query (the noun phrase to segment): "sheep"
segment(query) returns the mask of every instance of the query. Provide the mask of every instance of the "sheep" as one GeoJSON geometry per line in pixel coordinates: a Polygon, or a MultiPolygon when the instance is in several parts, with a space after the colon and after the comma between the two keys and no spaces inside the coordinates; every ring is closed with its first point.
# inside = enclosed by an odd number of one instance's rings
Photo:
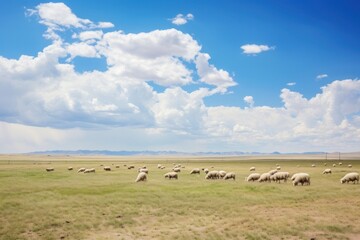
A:
{"type": "Polygon", "coordinates": [[[341,166],[342,164],[342,162],[339,162],[338,165],[341,166]]]}
{"type": "Polygon", "coordinates": [[[327,166],[327,163],[324,163],[324,166],[327,166]]]}
{"type": "Polygon", "coordinates": [[[275,174],[278,170],[274,169],[275,170],[270,170],[268,173],[271,175],[275,174]]]}
{"type": "Polygon", "coordinates": [[[196,168],[192,169],[193,170],[189,173],[192,174],[200,174],[200,169],[199,168],[196,168]]]}
{"type": "Polygon", "coordinates": [[[157,164],[157,168],[160,169],[162,165],[161,164],[157,164]]]}
{"type": "Polygon", "coordinates": [[[205,174],[208,174],[209,172],[209,171],[206,167],[204,170],[205,174]]]}
{"type": "Polygon", "coordinates": [[[49,172],[54,171],[54,168],[46,168],[46,171],[49,172]]]}
{"type": "Polygon", "coordinates": [[[352,168],[352,165],[350,164],[349,163],[348,168],[352,168]]]}
{"type": "Polygon", "coordinates": [[[276,170],[280,171],[278,170],[281,170],[281,168],[282,167],[278,166],[277,165],[276,170]]]}
{"type": "Polygon", "coordinates": [[[236,176],[234,172],[228,172],[230,173],[226,173],[226,175],[222,178],[225,180],[231,179],[235,180],[236,176]]]}
{"type": "Polygon", "coordinates": [[[336,167],[336,164],[334,162],[333,167],[336,167]]]}
{"type": "Polygon", "coordinates": [[[82,172],[83,172],[87,169],[83,168],[79,168],[77,172],[79,173],[82,172]]]}
{"type": "Polygon", "coordinates": [[[332,170],[330,169],[325,169],[322,174],[331,174],[332,172],[332,170]]]}
{"type": "Polygon", "coordinates": [[[165,166],[161,166],[161,169],[165,169],[166,167],[165,166]]]}
{"type": "Polygon", "coordinates": [[[271,173],[267,172],[269,173],[265,173],[261,174],[260,178],[258,180],[259,182],[263,182],[266,181],[264,182],[269,181],[270,183],[271,179],[270,181],[271,173]]]}
{"type": "Polygon", "coordinates": [[[289,173],[287,172],[278,172],[276,173],[270,177],[271,180],[279,183],[282,181],[280,180],[284,180],[284,182],[287,182],[287,180],[289,177],[289,173]]]}
{"type": "Polygon", "coordinates": [[[178,179],[178,174],[175,172],[169,172],[165,174],[164,177],[169,179],[169,180],[173,178],[174,179],[178,179]]]}
{"type": "Polygon", "coordinates": [[[147,181],[147,174],[144,172],[140,172],[137,177],[135,181],[135,182],[146,181],[147,181]]]}
{"type": "Polygon", "coordinates": [[[181,168],[177,167],[173,167],[175,168],[171,169],[175,172],[181,172],[181,168]]]}
{"type": "Polygon", "coordinates": [[[148,174],[148,169],[144,168],[140,168],[139,167],[138,172],[143,172],[147,174],[148,174]]]}
{"type": "Polygon", "coordinates": [[[132,169],[136,167],[132,165],[131,165],[127,167],[129,168],[127,169],[132,169]]]}
{"type": "Polygon", "coordinates": [[[73,170],[73,167],[68,167],[68,170],[71,171],[73,170]]]}
{"type": "Polygon", "coordinates": [[[342,184],[346,182],[346,183],[353,182],[355,184],[356,182],[359,183],[359,173],[355,172],[351,172],[353,173],[349,173],[344,176],[344,177],[340,179],[340,181],[342,184]]]}
{"type": "Polygon", "coordinates": [[[248,182],[252,181],[252,182],[256,181],[260,178],[260,174],[258,173],[253,173],[251,174],[247,177],[244,179],[248,182]]]}
{"type": "Polygon", "coordinates": [[[95,173],[95,168],[91,168],[89,169],[84,169],[86,170],[82,172],[84,173],[95,173]]]}
{"type": "Polygon", "coordinates": [[[118,165],[115,166],[116,168],[120,168],[120,166],[118,165]]]}
{"type": "Polygon", "coordinates": [[[254,167],[250,167],[250,171],[255,171],[257,169],[254,167]]]}
{"type": "Polygon", "coordinates": [[[312,164],[311,167],[316,167],[316,165],[314,164],[312,164]]]}
{"type": "Polygon", "coordinates": [[[103,169],[106,171],[111,171],[111,167],[109,166],[105,166],[103,169]]]}
{"type": "Polygon", "coordinates": [[[209,171],[205,177],[205,179],[219,179],[219,172],[217,171],[210,171],[210,173],[209,171]]]}
{"type": "Polygon", "coordinates": [[[219,178],[221,178],[221,179],[225,177],[226,173],[226,172],[221,170],[220,172],[219,170],[219,178]]]}
{"type": "Polygon", "coordinates": [[[310,185],[310,178],[309,174],[305,173],[297,173],[293,175],[291,179],[293,180],[293,185],[296,186],[300,183],[302,184],[300,185],[310,185]]]}

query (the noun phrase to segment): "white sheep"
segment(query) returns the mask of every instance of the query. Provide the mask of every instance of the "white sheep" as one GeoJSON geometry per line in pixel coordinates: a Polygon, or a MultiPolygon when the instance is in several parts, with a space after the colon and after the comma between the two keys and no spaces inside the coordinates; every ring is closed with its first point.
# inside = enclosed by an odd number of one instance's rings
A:
{"type": "Polygon", "coordinates": [[[178,179],[178,174],[175,172],[169,172],[165,174],[164,173],[164,177],[170,179],[168,180],[173,179],[178,179]]]}
{"type": "Polygon", "coordinates": [[[260,182],[264,182],[265,180],[265,182],[269,181],[270,183],[271,179],[270,181],[271,173],[269,172],[267,173],[265,173],[261,174],[260,178],[257,180],[260,182]]]}
{"type": "Polygon", "coordinates": [[[138,168],[138,172],[143,172],[147,174],[148,174],[148,169],[144,168],[140,168],[139,170],[138,168]]]}
{"type": "Polygon", "coordinates": [[[135,182],[146,181],[147,179],[147,174],[144,172],[140,172],[137,177],[135,181],[135,182]]]}
{"type": "Polygon", "coordinates": [[[270,170],[268,173],[271,175],[275,174],[275,173],[279,171],[275,169],[274,170],[270,170]]]}
{"type": "Polygon", "coordinates": [[[346,183],[353,182],[355,184],[356,182],[359,183],[359,173],[355,172],[351,172],[353,173],[349,173],[344,176],[344,177],[340,179],[340,181],[342,184],[346,182],[346,183]]]}
{"type": "Polygon", "coordinates": [[[205,179],[219,179],[219,172],[217,171],[209,171],[205,177],[205,179]]]}
{"type": "Polygon", "coordinates": [[[172,170],[175,172],[181,172],[181,168],[179,167],[174,167],[172,170]]]}
{"type": "Polygon", "coordinates": [[[316,165],[314,164],[312,164],[311,167],[316,167],[316,165]]]}
{"type": "Polygon", "coordinates": [[[165,166],[161,166],[161,169],[165,169],[166,167],[165,166]]]}
{"type": "Polygon", "coordinates": [[[282,167],[278,166],[277,165],[276,170],[280,171],[278,170],[281,170],[281,168],[282,167]]]}
{"type": "Polygon", "coordinates": [[[132,169],[136,167],[134,165],[130,165],[129,167],[128,165],[128,169],[132,169]]]}
{"type": "Polygon", "coordinates": [[[285,183],[289,177],[290,176],[288,172],[278,172],[276,173],[270,177],[271,180],[279,183],[282,181],[280,180],[284,180],[285,183]]]}
{"type": "Polygon", "coordinates": [[[196,168],[192,169],[193,170],[189,173],[192,174],[200,174],[200,169],[199,168],[196,168]]]}
{"type": "Polygon", "coordinates": [[[47,170],[45,171],[49,172],[54,171],[54,168],[50,167],[45,169],[47,170]]]}
{"type": "Polygon", "coordinates": [[[328,168],[329,169],[325,169],[322,174],[331,174],[332,172],[332,170],[328,168]]]}
{"type": "Polygon", "coordinates": [[[352,168],[352,165],[350,164],[349,163],[348,168],[352,168]]]}
{"type": "Polygon", "coordinates": [[[342,164],[342,162],[340,162],[337,164],[341,166],[342,164]]]}
{"type": "Polygon", "coordinates": [[[160,164],[158,164],[157,167],[159,169],[163,166],[160,164]]]}
{"type": "Polygon", "coordinates": [[[209,171],[206,167],[204,170],[205,174],[208,174],[209,172],[209,171]]]}
{"type": "Polygon", "coordinates": [[[77,172],[79,173],[82,172],[83,172],[87,169],[85,168],[79,168],[77,172]]]}
{"type": "Polygon", "coordinates": [[[226,173],[226,172],[222,170],[220,171],[219,172],[219,178],[221,178],[221,179],[225,177],[226,173]]]}
{"type": "Polygon", "coordinates": [[[324,163],[324,166],[327,166],[327,163],[324,163]]]}
{"type": "Polygon", "coordinates": [[[291,179],[293,180],[293,185],[296,186],[300,183],[302,184],[300,185],[310,185],[310,178],[309,174],[305,173],[297,173],[293,175],[291,179]]]}
{"type": "Polygon", "coordinates": [[[236,176],[234,172],[228,172],[230,173],[226,173],[226,175],[222,178],[225,180],[231,179],[235,180],[236,176]]]}
{"type": "Polygon", "coordinates": [[[334,162],[333,167],[336,167],[336,164],[334,162]]]}
{"type": "Polygon", "coordinates": [[[109,166],[104,166],[103,170],[104,169],[106,171],[111,171],[111,167],[109,166]]]}
{"type": "Polygon", "coordinates": [[[260,174],[258,173],[253,173],[251,174],[247,177],[244,179],[248,182],[252,181],[252,182],[256,181],[260,178],[260,174]]]}
{"type": "Polygon", "coordinates": [[[68,170],[71,171],[73,170],[73,167],[68,167],[68,170]]]}
{"type": "Polygon", "coordinates": [[[91,168],[89,169],[84,169],[86,170],[82,172],[84,173],[95,173],[95,168],[91,168]]]}
{"type": "Polygon", "coordinates": [[[250,171],[255,171],[257,169],[254,167],[250,167],[250,171]]]}

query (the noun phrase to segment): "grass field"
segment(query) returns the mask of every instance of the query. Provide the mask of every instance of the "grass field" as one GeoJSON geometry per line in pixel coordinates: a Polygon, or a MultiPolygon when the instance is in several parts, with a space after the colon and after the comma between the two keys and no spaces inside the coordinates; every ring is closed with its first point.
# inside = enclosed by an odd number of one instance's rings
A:
{"type": "Polygon", "coordinates": [[[331,167],[337,160],[328,160],[326,168],[322,159],[257,159],[219,158],[161,157],[157,158],[135,157],[78,157],[66,156],[60,157],[48,156],[2,155],[0,161],[0,239],[313,239],[360,239],[360,184],[340,184],[339,179],[348,172],[360,171],[360,160],[342,160],[343,166],[331,167]],[[248,183],[243,180],[249,173],[249,167],[254,166],[259,174],[275,168],[277,163],[285,170],[291,173],[306,172],[311,175],[311,185],[294,187],[289,180],[287,183],[248,183]],[[203,167],[236,172],[237,181],[205,180],[203,175],[189,175],[190,170],[195,167],[203,167]],[[172,168],[174,162],[185,166],[179,176],[179,180],[165,180],[163,175],[172,168]],[[149,168],[148,182],[134,183],[137,174],[137,168],[145,165],[149,168]],[[76,171],[79,167],[96,168],[96,174],[81,174],[76,171]],[[323,175],[322,171],[329,166],[334,172],[330,175],[323,175]],[[108,165],[112,167],[112,172],[105,172],[100,165],[108,165]],[[128,170],[123,164],[134,164],[136,169],[128,170]],[[156,167],[158,163],[165,165],[167,169],[161,170],[156,167]],[[46,172],[45,167],[55,167],[55,172],[46,172]],[[68,166],[74,167],[74,171],[67,171],[68,166]],[[347,164],[352,164],[352,169],[347,168],[347,164]]]}

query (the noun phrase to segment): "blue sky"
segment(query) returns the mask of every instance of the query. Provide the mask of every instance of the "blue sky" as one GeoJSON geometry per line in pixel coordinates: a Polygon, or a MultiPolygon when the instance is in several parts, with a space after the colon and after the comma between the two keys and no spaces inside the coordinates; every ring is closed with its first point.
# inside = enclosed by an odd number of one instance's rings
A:
{"type": "Polygon", "coordinates": [[[209,151],[357,151],[360,141],[359,90],[360,62],[360,27],[360,4],[356,1],[151,1],[123,1],[65,1],[50,4],[42,1],[13,1],[0,3],[0,26],[3,33],[0,37],[0,95],[0,133],[4,142],[0,152],[17,152],[53,149],[84,149],[209,151]],[[36,135],[37,141],[18,136],[24,129],[36,135]],[[82,32],[99,34],[96,38],[81,37],[82,32]],[[108,22],[108,27],[100,26],[100,22],[108,22]],[[75,135],[75,145],[68,138],[75,135]],[[51,31],[52,36],[43,36],[51,31]],[[154,45],[145,42],[154,40],[154,45]],[[128,143],[129,136],[135,138],[128,143]]]}

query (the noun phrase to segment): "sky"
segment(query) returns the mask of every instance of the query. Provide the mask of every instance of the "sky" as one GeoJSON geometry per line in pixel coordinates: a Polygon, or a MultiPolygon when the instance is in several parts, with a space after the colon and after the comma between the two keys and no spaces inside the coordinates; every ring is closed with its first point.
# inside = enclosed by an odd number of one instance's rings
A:
{"type": "Polygon", "coordinates": [[[316,151],[337,152],[352,152],[360,150],[360,27],[360,1],[309,0],[299,1],[234,1],[196,0],[190,1],[100,0],[50,2],[19,0],[0,2],[0,128],[0,153],[19,153],[52,150],[141,150],[195,152],[212,151],[275,152],[309,152],[316,151]]]}

